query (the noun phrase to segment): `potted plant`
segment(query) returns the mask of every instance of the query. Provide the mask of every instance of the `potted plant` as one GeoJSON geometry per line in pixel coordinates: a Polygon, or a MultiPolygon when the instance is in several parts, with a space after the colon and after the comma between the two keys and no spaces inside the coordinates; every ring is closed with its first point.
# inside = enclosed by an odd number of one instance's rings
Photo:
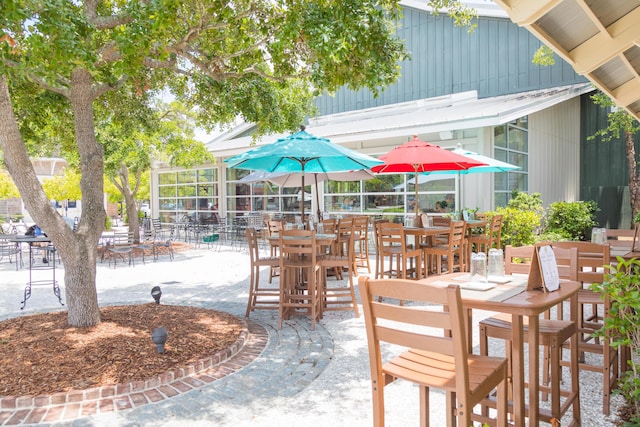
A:
{"type": "Polygon", "coordinates": [[[467,221],[471,221],[475,220],[475,216],[479,209],[478,207],[474,208],[465,208],[463,211],[463,218],[467,221]]]}
{"type": "Polygon", "coordinates": [[[605,277],[603,284],[591,284],[591,289],[602,294],[602,296],[610,298],[611,304],[610,315],[605,317],[603,328],[596,332],[596,336],[602,336],[606,333],[613,338],[611,346],[620,349],[626,346],[629,350],[628,370],[620,376],[618,392],[622,395],[625,400],[626,404],[619,415],[626,423],[623,425],[640,425],[640,299],[640,260],[636,259],[626,260],[618,256],[616,267],[606,266],[610,271],[605,277]]]}

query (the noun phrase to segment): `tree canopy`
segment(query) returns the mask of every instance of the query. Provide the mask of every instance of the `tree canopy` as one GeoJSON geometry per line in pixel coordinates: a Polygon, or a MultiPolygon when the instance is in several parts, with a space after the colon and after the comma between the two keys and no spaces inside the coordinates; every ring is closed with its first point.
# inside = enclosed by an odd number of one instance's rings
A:
{"type": "MultiPolygon", "coordinates": [[[[402,42],[392,32],[400,10],[397,0],[240,0],[229,2],[210,0],[77,0],[6,0],[0,3],[0,145],[8,168],[34,221],[46,228],[65,265],[65,289],[70,325],[90,326],[100,322],[95,281],[96,246],[105,223],[103,173],[112,166],[104,161],[117,151],[111,144],[141,143],[141,139],[107,140],[104,112],[131,114],[142,122],[149,117],[149,102],[164,92],[171,94],[195,115],[196,124],[206,129],[235,122],[239,118],[255,123],[259,132],[294,130],[312,110],[312,99],[316,94],[346,86],[355,90],[366,86],[376,95],[399,75],[399,61],[407,57],[402,42]],[[81,172],[82,212],[76,233],[72,231],[49,203],[28,157],[36,149],[51,154],[63,149],[77,154],[66,160],[81,172]],[[141,108],[131,107],[137,99],[141,108]]],[[[123,121],[115,120],[106,126],[128,125],[123,121]]]]}

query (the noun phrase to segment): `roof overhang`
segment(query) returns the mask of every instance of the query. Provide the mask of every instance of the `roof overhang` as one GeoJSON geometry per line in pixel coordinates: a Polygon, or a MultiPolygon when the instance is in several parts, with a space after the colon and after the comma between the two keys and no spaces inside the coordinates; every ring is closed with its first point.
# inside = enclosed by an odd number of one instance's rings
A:
{"type": "Polygon", "coordinates": [[[613,99],[618,106],[623,108],[640,120],[640,2],[627,0],[585,1],[587,0],[495,0],[507,13],[512,21],[518,25],[524,27],[570,64],[576,72],[586,77],[597,87],[613,99]]]}
{"type": "MultiPolygon", "coordinates": [[[[537,112],[594,90],[590,83],[572,85],[489,98],[478,99],[475,91],[466,92],[379,107],[311,118],[307,130],[312,134],[330,139],[333,143],[344,144],[396,138],[406,138],[415,134],[419,135],[500,125],[537,112]]],[[[208,143],[208,148],[218,156],[224,157],[242,152],[252,143],[251,137],[234,138],[234,133],[228,133],[219,136],[208,143]]],[[[263,137],[256,145],[269,143],[288,134],[277,134],[263,137]]]]}

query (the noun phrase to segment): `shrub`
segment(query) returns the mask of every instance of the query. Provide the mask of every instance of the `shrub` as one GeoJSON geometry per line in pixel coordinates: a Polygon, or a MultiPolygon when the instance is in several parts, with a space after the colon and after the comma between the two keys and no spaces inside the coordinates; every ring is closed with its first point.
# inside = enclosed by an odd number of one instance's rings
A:
{"type": "Polygon", "coordinates": [[[112,221],[111,217],[107,215],[105,219],[105,231],[110,231],[112,228],[112,221]]]}
{"type": "Polygon", "coordinates": [[[503,223],[501,237],[501,246],[504,247],[507,245],[518,246],[529,245],[534,243],[540,225],[541,217],[534,210],[522,210],[508,206],[507,208],[501,207],[497,209],[496,213],[489,213],[488,218],[496,214],[503,214],[503,223]]]}
{"type": "Polygon", "coordinates": [[[603,328],[596,332],[596,336],[604,336],[605,330],[613,339],[611,345],[618,349],[622,346],[628,346],[631,353],[629,363],[630,367],[618,381],[618,393],[622,395],[626,402],[626,411],[619,416],[625,421],[624,425],[640,425],[640,367],[639,363],[640,351],[640,284],[638,280],[638,271],[640,271],[640,260],[634,259],[627,261],[618,256],[617,269],[610,267],[610,273],[605,275],[604,283],[591,285],[592,290],[610,298],[611,304],[610,315],[605,317],[603,328]]]}
{"type": "Polygon", "coordinates": [[[595,218],[595,214],[598,210],[596,202],[591,201],[578,201],[574,202],[555,202],[550,205],[547,220],[546,232],[554,232],[563,235],[566,239],[573,240],[585,240],[590,237],[592,228],[597,225],[595,218]]]}

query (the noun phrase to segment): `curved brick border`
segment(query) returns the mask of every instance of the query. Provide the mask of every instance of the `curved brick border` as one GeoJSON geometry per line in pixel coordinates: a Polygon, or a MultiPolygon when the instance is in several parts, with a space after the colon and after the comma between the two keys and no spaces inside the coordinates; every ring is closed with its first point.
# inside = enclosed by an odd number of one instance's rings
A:
{"type": "Polygon", "coordinates": [[[205,385],[239,370],[248,365],[260,355],[268,341],[268,332],[260,325],[250,320],[241,319],[244,323],[244,327],[237,341],[227,349],[200,360],[189,366],[164,373],[153,379],[88,389],[57,393],[52,395],[28,396],[8,396],[0,398],[0,425],[34,424],[76,419],[101,413],[128,409],[163,400],[205,385]]]}

